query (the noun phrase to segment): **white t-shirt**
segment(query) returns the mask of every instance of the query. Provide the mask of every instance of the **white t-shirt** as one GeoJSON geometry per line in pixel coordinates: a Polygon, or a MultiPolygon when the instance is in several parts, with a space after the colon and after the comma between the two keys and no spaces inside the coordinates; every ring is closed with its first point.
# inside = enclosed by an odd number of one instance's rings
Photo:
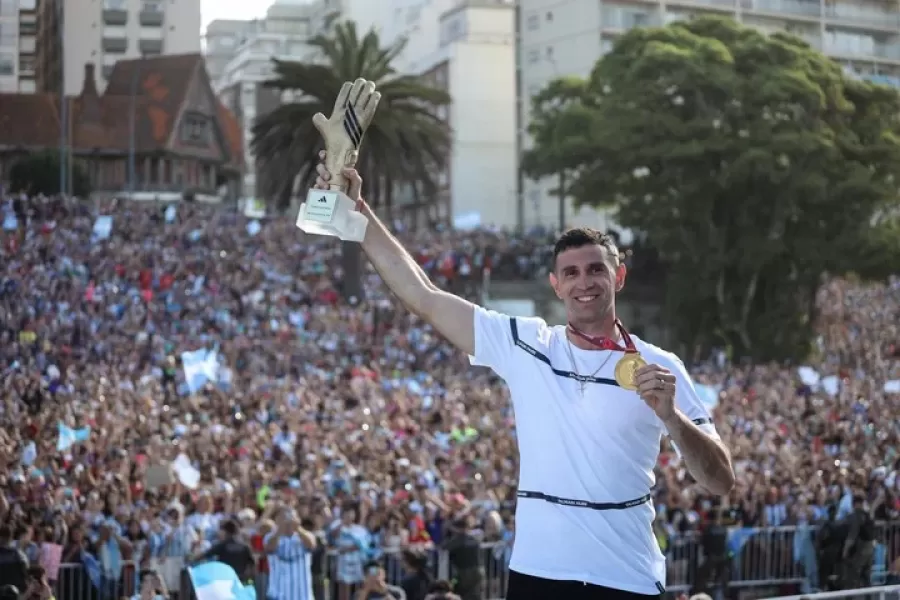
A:
{"type": "MultiPolygon", "coordinates": [[[[516,572],[548,579],[581,581],[639,594],[659,594],[665,585],[665,560],[650,527],[656,514],[651,501],[637,502],[627,508],[604,510],[561,504],[522,495],[523,490],[570,500],[598,503],[624,503],[648,496],[655,484],[654,470],[665,426],[638,395],[616,386],[613,369],[623,353],[570,348],[577,365],[573,368],[564,326],[550,327],[540,318],[514,318],[478,307],[475,313],[475,354],[473,364],[490,367],[507,382],[512,397],[520,457],[519,497],[516,513],[516,533],[510,568],[516,572]],[[606,359],[610,358],[587,384],[582,399],[578,375],[591,376],[606,359]]],[[[648,363],[664,366],[676,376],[676,407],[710,436],[719,437],[680,359],[631,335],[637,349],[648,363]]]]}

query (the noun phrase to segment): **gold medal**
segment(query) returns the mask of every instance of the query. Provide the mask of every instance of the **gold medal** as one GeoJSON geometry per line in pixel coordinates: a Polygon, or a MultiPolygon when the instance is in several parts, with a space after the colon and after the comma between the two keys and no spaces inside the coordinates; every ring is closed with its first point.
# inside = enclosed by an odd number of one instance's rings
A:
{"type": "Polygon", "coordinates": [[[627,353],[616,365],[614,373],[616,381],[621,388],[631,391],[636,391],[637,388],[635,374],[637,370],[647,365],[643,358],[636,352],[634,353],[627,353]]]}

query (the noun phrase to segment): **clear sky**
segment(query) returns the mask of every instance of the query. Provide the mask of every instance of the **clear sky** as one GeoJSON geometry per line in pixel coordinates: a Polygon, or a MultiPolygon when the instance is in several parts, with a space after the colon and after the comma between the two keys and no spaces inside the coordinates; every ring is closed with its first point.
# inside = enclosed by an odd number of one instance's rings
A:
{"type": "Polygon", "coordinates": [[[272,0],[201,0],[201,8],[202,26],[204,31],[208,23],[216,19],[249,19],[263,17],[272,0]]]}

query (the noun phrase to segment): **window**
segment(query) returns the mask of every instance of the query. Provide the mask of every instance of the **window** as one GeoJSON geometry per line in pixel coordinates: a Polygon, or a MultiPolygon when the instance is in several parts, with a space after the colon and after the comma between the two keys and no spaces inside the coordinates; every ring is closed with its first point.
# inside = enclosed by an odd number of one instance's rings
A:
{"type": "Polygon", "coordinates": [[[21,74],[33,74],[35,70],[35,57],[31,56],[20,56],[19,61],[19,69],[21,74]]]}
{"type": "Polygon", "coordinates": [[[537,30],[539,26],[539,19],[537,15],[530,15],[527,20],[527,28],[530,30],[537,30]]]}
{"type": "Polygon", "coordinates": [[[220,38],[218,46],[229,49],[237,47],[237,39],[232,36],[225,36],[220,38]]]}
{"type": "Polygon", "coordinates": [[[27,21],[21,21],[20,24],[19,31],[20,35],[37,35],[37,25],[35,22],[27,21]]]}
{"type": "Polygon", "coordinates": [[[1,52],[0,55],[0,75],[11,75],[15,74],[15,69],[16,53],[1,52]]]}
{"type": "Polygon", "coordinates": [[[0,22],[0,47],[16,47],[18,42],[18,29],[16,24],[11,22],[0,22]]]}
{"type": "Polygon", "coordinates": [[[126,10],[126,0],[104,0],[104,10],[126,10]]]}
{"type": "Polygon", "coordinates": [[[540,59],[540,55],[539,51],[535,49],[528,50],[528,61],[531,65],[537,63],[540,59]]]}
{"type": "Polygon", "coordinates": [[[552,11],[548,11],[546,14],[546,21],[548,22],[552,22],[553,20],[553,15],[552,11]]]}
{"type": "Polygon", "coordinates": [[[144,0],[142,6],[142,10],[148,12],[163,12],[162,5],[161,7],[162,2],[157,0],[144,0]]]}
{"type": "Polygon", "coordinates": [[[193,114],[188,114],[183,117],[181,128],[181,141],[190,145],[205,146],[209,144],[210,124],[209,119],[203,115],[193,114]]]}

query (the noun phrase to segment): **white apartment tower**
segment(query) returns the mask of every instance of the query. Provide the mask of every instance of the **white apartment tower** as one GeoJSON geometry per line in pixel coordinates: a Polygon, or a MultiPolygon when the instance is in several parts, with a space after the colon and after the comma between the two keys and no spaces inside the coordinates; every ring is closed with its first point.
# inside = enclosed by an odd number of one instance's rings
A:
{"type": "MultiPolygon", "coordinates": [[[[900,4],[878,0],[602,0],[519,0],[519,25],[521,146],[526,149],[530,143],[526,134],[530,109],[530,98],[554,78],[566,75],[588,76],[597,58],[610,50],[615,38],[632,27],[663,25],[701,13],[729,15],[746,25],[755,27],[767,32],[786,31],[805,39],[811,45],[844,64],[847,71],[888,84],[900,85],[900,4]]],[[[557,225],[557,200],[549,191],[556,185],[554,181],[532,182],[525,180],[523,188],[524,225],[557,225]]],[[[588,209],[575,214],[569,206],[569,225],[610,226],[604,214],[588,209]]]]}
{"type": "Polygon", "coordinates": [[[16,92],[29,93],[36,91],[36,47],[37,25],[37,0],[0,0],[0,92],[16,92]]]}
{"type": "MultiPolygon", "coordinates": [[[[377,28],[385,45],[406,37],[408,44],[395,65],[401,72],[425,75],[433,84],[446,88],[453,100],[444,115],[453,132],[450,160],[443,178],[453,221],[508,227],[516,225],[516,41],[515,4],[509,0],[383,0],[379,13],[366,15],[370,23],[377,28]]],[[[365,20],[350,12],[349,17],[360,23],[365,20]]],[[[394,200],[401,207],[404,198],[394,200]]]]}
{"type": "MultiPolygon", "coordinates": [[[[102,91],[116,61],[166,54],[200,53],[201,47],[201,29],[200,0],[64,0],[62,16],[62,47],[65,93],[77,95],[82,87],[85,64],[94,62],[98,67],[98,88],[102,91]]],[[[51,3],[58,0],[41,0],[51,3]]]]}
{"type": "Polygon", "coordinates": [[[207,66],[214,89],[222,101],[237,117],[241,125],[244,145],[243,197],[255,199],[257,186],[254,158],[250,146],[253,124],[257,116],[265,114],[278,106],[283,100],[276,92],[261,85],[273,76],[272,59],[295,61],[311,61],[319,59],[308,42],[310,37],[323,30],[328,19],[348,14],[348,9],[364,15],[377,9],[375,0],[275,0],[262,19],[247,21],[216,20],[209,24],[206,31],[206,54],[207,66]]]}

